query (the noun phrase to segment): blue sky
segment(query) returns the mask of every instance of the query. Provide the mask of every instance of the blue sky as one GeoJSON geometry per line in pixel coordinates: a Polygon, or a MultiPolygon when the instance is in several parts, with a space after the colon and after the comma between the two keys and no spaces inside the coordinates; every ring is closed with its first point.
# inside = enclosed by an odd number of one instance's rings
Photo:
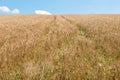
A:
{"type": "Polygon", "coordinates": [[[35,12],[35,10],[41,10],[49,12],[53,14],[120,14],[120,0],[0,0],[0,14],[10,14],[18,12],[18,13],[23,14],[34,14],[35,12]],[[6,7],[9,9],[8,12],[6,12],[1,8],[6,7]]]}

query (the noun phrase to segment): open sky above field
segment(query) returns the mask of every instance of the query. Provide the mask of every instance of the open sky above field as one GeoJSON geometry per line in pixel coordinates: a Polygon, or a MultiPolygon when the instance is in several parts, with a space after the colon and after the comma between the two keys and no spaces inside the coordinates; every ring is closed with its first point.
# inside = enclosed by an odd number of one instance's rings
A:
{"type": "Polygon", "coordinates": [[[54,14],[119,14],[120,12],[120,0],[0,0],[0,14],[36,14],[34,13],[39,14],[51,14],[49,13],[54,14]]]}

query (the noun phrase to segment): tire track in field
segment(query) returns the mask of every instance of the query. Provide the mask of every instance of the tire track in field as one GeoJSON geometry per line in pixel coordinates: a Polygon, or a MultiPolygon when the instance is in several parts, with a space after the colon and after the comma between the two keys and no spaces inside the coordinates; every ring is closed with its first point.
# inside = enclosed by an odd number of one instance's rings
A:
{"type": "Polygon", "coordinates": [[[56,22],[57,17],[55,16],[51,16],[53,17],[51,21],[48,23],[47,22],[45,27],[44,25],[44,29],[43,32],[45,32],[47,34],[51,33],[51,32],[56,26],[56,24],[57,20],[56,22]]]}
{"type": "Polygon", "coordinates": [[[73,26],[73,23],[69,20],[68,20],[62,16],[60,15],[58,15],[57,18],[57,24],[58,22],[60,26],[62,23],[63,26],[67,24],[69,26],[73,26]]]}
{"type": "Polygon", "coordinates": [[[75,21],[69,19],[62,15],[61,17],[71,24],[72,25],[76,26],[76,27],[80,28],[81,25],[80,24],[75,22],[75,21]]]}
{"type": "Polygon", "coordinates": [[[74,27],[76,26],[65,19],[60,15],[57,15],[56,23],[57,27],[61,33],[62,32],[63,32],[70,35],[76,34],[77,30],[77,27],[74,27]]]}

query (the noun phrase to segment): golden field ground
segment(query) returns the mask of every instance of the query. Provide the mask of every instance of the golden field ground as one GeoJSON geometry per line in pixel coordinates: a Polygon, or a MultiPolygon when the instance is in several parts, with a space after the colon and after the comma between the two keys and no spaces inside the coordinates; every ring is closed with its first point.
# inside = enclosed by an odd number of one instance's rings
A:
{"type": "Polygon", "coordinates": [[[52,16],[32,15],[15,15],[11,16],[7,15],[9,16],[0,16],[0,80],[120,80],[120,15],[56,15],[52,16]]]}

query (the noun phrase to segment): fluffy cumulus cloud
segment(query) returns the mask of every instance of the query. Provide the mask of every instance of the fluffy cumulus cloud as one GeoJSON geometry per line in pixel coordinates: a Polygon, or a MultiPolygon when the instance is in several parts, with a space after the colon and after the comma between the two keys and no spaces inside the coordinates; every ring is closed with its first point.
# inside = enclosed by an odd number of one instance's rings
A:
{"type": "Polygon", "coordinates": [[[3,12],[10,12],[10,9],[8,7],[4,6],[0,6],[0,11],[3,12]]]}
{"type": "Polygon", "coordinates": [[[19,14],[21,12],[17,9],[15,9],[11,11],[13,14],[19,14]]]}
{"type": "Polygon", "coordinates": [[[0,12],[8,13],[15,14],[19,14],[20,13],[19,9],[14,9],[12,10],[10,9],[6,6],[0,6],[0,12]]]}
{"type": "Polygon", "coordinates": [[[47,15],[52,15],[50,12],[41,10],[35,10],[35,14],[47,15]]]}

